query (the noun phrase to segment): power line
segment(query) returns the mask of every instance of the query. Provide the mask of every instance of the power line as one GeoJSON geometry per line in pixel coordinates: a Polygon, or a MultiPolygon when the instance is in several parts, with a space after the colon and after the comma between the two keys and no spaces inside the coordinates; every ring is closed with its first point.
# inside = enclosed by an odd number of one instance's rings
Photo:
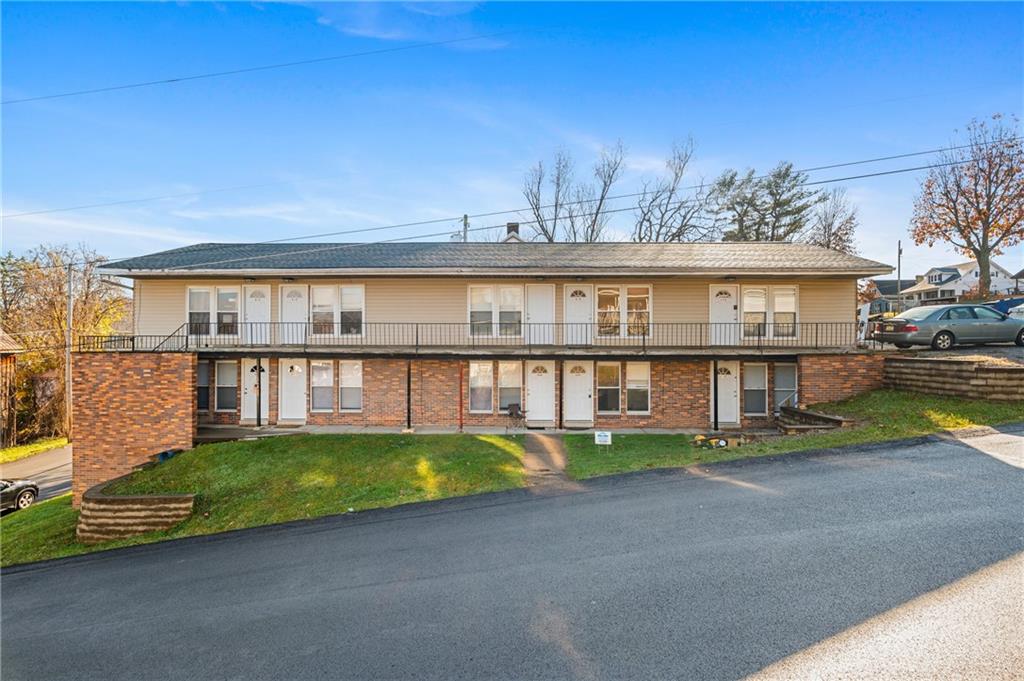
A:
{"type": "Polygon", "coordinates": [[[184,76],[88,89],[2,101],[0,104],[6,105],[92,94],[183,82],[278,69],[354,58],[479,40],[507,35],[519,31],[506,31],[497,33],[401,46],[293,61],[184,76]]]}

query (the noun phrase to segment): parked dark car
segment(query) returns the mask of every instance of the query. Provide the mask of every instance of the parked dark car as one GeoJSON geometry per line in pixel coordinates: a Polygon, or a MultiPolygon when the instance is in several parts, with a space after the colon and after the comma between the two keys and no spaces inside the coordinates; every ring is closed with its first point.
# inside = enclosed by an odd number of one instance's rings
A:
{"type": "Polygon", "coordinates": [[[947,350],[957,344],[980,344],[998,342],[1014,342],[1019,346],[1024,346],[1024,320],[1012,318],[984,305],[951,304],[947,305],[925,306],[910,309],[893,318],[873,323],[871,337],[875,340],[894,344],[900,348],[907,348],[913,345],[929,345],[936,350],[947,350]]]}
{"type": "Polygon", "coordinates": [[[37,484],[29,480],[0,480],[0,511],[9,509],[20,510],[32,505],[39,495],[39,489],[37,484]]]}

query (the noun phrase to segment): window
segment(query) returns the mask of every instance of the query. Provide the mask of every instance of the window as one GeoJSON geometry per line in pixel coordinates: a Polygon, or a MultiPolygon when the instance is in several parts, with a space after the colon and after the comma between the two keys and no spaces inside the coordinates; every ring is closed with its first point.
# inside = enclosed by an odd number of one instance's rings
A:
{"type": "Polygon", "coordinates": [[[313,286],[311,290],[311,311],[312,333],[322,335],[330,335],[334,334],[335,314],[335,287],[325,286],[313,286]]]}
{"type": "Polygon", "coordinates": [[[346,285],[341,287],[340,333],[346,335],[362,335],[363,331],[364,303],[364,287],[360,285],[346,285]]]}
{"type": "Polygon", "coordinates": [[[311,411],[318,412],[328,412],[333,411],[333,361],[311,361],[310,366],[311,398],[311,411]]]}
{"type": "Polygon", "coordinates": [[[210,393],[209,389],[210,369],[210,364],[206,361],[201,361],[197,363],[196,400],[197,411],[209,411],[209,403],[210,393]]]}
{"type": "Polygon", "coordinates": [[[742,296],[743,318],[743,337],[755,337],[764,336],[767,317],[767,293],[765,288],[744,288],[742,296]]]}
{"type": "Polygon", "coordinates": [[[206,289],[188,289],[188,311],[189,335],[205,335],[211,333],[211,304],[210,291],[206,289]]]}
{"type": "Polygon", "coordinates": [[[772,311],[773,327],[772,332],[775,337],[796,337],[796,289],[792,287],[772,287],[772,311]]]}
{"type": "Polygon", "coordinates": [[[626,407],[627,413],[650,413],[650,364],[645,362],[627,362],[626,367],[626,407]]]}
{"type": "Polygon", "coordinates": [[[239,290],[236,288],[217,288],[217,328],[216,333],[219,335],[238,335],[239,308],[239,290]]]}
{"type": "Polygon", "coordinates": [[[650,319],[650,287],[627,287],[627,336],[641,336],[648,335],[650,319]]]}
{"type": "Polygon", "coordinates": [[[620,292],[619,287],[609,288],[600,286],[597,290],[597,312],[598,336],[620,336],[620,292]]]}
{"type": "Polygon", "coordinates": [[[513,403],[522,406],[522,362],[498,362],[498,388],[499,410],[505,412],[513,403]]]}
{"type": "Polygon", "coordinates": [[[744,414],[753,415],[767,415],[767,366],[763,364],[755,364],[743,363],[743,398],[744,414]]]}
{"type": "Polygon", "coordinates": [[[524,294],[522,286],[469,286],[470,305],[469,314],[470,334],[474,336],[520,336],[522,332],[522,325],[524,305],[524,294]],[[497,315],[495,315],[495,300],[497,300],[497,315]]]}
{"type": "Polygon", "coordinates": [[[362,407],[362,361],[340,361],[340,411],[360,411],[362,407]]]}
{"type": "Polygon", "coordinates": [[[974,319],[975,317],[974,313],[972,313],[971,308],[963,307],[952,308],[942,315],[942,319],[947,320],[965,320],[974,319]]]}
{"type": "Polygon", "coordinates": [[[774,409],[777,414],[782,406],[796,407],[798,402],[797,385],[797,366],[794,364],[776,364],[774,368],[774,409]]]}
{"type": "Polygon", "coordinates": [[[238,404],[237,386],[238,387],[237,365],[236,361],[217,361],[216,366],[216,384],[215,407],[216,411],[236,411],[238,404]]]}
{"type": "Polygon", "coordinates": [[[620,363],[597,363],[598,413],[620,413],[620,363]]]}
{"type": "Polygon", "coordinates": [[[978,319],[985,320],[1002,320],[1004,315],[990,308],[984,307],[974,307],[973,309],[978,319]]]}
{"type": "Polygon", "coordinates": [[[493,409],[493,368],[491,362],[470,362],[469,374],[470,412],[483,413],[491,413],[493,409]]]}

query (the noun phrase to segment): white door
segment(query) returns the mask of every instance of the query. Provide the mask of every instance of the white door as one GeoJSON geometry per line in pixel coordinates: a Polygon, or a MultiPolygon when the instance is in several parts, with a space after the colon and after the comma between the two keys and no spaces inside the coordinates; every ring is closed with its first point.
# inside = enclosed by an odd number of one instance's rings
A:
{"type": "Polygon", "coordinates": [[[566,423],[593,424],[593,361],[584,361],[568,360],[563,363],[563,419],[566,423]]]}
{"type": "MultiPolygon", "coordinates": [[[[717,380],[711,385],[710,422],[714,424],[714,405],[715,387],[717,384],[718,394],[718,418],[719,424],[735,425],[739,423],[739,385],[740,371],[739,362],[731,361],[719,361],[717,380]]],[[[714,362],[710,365],[714,370],[714,362]]]]}
{"type": "Polygon", "coordinates": [[[309,320],[308,289],[307,285],[281,285],[280,290],[280,307],[279,344],[305,344],[309,320]]]}
{"type": "Polygon", "coordinates": [[[709,330],[708,337],[709,345],[731,345],[738,344],[740,340],[739,307],[739,291],[737,285],[711,285],[709,289],[709,330]]]}
{"type": "Polygon", "coordinates": [[[307,379],[307,363],[305,359],[279,359],[279,409],[278,420],[305,421],[307,411],[306,407],[307,401],[306,393],[307,379]]]}
{"type": "Polygon", "coordinates": [[[528,284],[526,288],[526,314],[528,343],[535,345],[554,345],[555,301],[555,288],[553,284],[528,284]]]}
{"type": "Polygon", "coordinates": [[[564,288],[565,345],[590,345],[592,341],[594,314],[593,286],[589,284],[566,284],[564,288]]]}
{"type": "Polygon", "coordinates": [[[241,367],[242,371],[241,379],[242,383],[242,406],[241,419],[255,421],[257,416],[257,392],[260,396],[260,424],[266,424],[269,411],[269,390],[268,386],[269,360],[263,358],[260,363],[259,384],[257,384],[257,362],[253,359],[243,359],[241,367]]]}
{"type": "Polygon", "coordinates": [[[555,361],[526,361],[526,413],[528,423],[538,423],[555,424],[555,361]]]}
{"type": "Polygon", "coordinates": [[[243,287],[244,299],[242,338],[244,343],[251,344],[269,344],[271,340],[270,328],[271,314],[270,285],[247,285],[243,287]]]}

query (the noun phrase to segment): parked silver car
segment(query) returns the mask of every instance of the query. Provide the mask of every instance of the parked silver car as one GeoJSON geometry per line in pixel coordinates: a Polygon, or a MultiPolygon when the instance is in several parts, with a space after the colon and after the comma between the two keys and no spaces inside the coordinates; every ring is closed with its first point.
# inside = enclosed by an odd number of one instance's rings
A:
{"type": "Polygon", "coordinates": [[[910,309],[892,318],[873,323],[871,339],[894,344],[900,348],[907,348],[913,345],[929,345],[936,350],[947,350],[957,344],[977,344],[1014,341],[1018,346],[1024,346],[1024,320],[1010,317],[983,305],[954,304],[950,305],[924,306],[910,309]]]}

